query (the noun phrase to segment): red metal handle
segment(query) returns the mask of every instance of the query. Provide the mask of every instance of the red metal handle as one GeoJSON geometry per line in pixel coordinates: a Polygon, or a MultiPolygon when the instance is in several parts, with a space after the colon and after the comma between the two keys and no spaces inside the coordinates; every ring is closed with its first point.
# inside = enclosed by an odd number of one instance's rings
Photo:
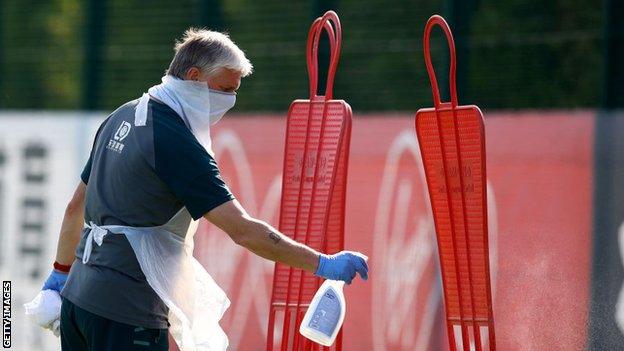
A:
{"type": "Polygon", "coordinates": [[[333,11],[328,11],[321,17],[316,19],[313,23],[308,34],[307,49],[307,62],[310,86],[310,99],[317,97],[318,83],[318,47],[320,35],[323,29],[327,32],[330,44],[330,61],[328,71],[327,82],[325,92],[325,100],[332,100],[333,92],[333,83],[339,59],[341,43],[341,25],[337,14],[333,11]]]}
{"type": "Polygon", "coordinates": [[[435,108],[439,108],[442,103],[440,99],[440,95],[437,80],[431,59],[430,50],[430,35],[433,28],[436,25],[440,26],[445,33],[449,47],[450,64],[449,77],[449,83],[451,103],[454,108],[458,105],[458,101],[456,89],[456,58],[454,41],[451,30],[444,18],[438,15],[432,15],[428,21],[425,28],[423,41],[425,62],[431,84],[435,108]]]}

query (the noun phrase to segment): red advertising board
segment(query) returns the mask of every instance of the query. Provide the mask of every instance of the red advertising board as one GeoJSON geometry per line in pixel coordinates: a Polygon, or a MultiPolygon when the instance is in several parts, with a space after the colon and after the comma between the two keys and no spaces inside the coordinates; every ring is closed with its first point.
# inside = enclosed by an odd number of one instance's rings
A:
{"type": "MultiPolygon", "coordinates": [[[[592,175],[592,142],[594,119],[591,112],[551,113],[537,111],[525,113],[486,113],[490,255],[498,347],[502,350],[583,350],[586,339],[591,243],[592,175]]],[[[435,235],[412,117],[405,115],[354,116],[347,190],[345,248],[369,254],[370,278],[367,282],[358,280],[345,289],[347,304],[343,344],[343,350],[443,350],[447,349],[435,235]]],[[[274,224],[278,222],[285,123],[283,116],[245,116],[224,118],[212,132],[216,157],[225,179],[237,197],[251,214],[274,224]]],[[[233,301],[221,323],[228,334],[232,350],[265,350],[273,264],[236,246],[226,234],[204,222],[195,237],[195,254],[233,301]]]]}

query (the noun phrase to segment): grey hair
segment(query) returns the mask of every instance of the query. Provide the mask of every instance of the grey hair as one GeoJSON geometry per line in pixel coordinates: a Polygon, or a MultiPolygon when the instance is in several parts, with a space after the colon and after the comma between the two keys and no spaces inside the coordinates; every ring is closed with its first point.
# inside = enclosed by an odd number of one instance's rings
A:
{"type": "Polygon", "coordinates": [[[243,77],[250,75],[253,70],[253,66],[247,58],[242,50],[231,40],[227,34],[205,29],[190,28],[186,30],[181,40],[177,41],[175,45],[175,54],[165,74],[183,79],[190,68],[196,67],[210,75],[211,75],[224,68],[240,72],[243,77]]]}

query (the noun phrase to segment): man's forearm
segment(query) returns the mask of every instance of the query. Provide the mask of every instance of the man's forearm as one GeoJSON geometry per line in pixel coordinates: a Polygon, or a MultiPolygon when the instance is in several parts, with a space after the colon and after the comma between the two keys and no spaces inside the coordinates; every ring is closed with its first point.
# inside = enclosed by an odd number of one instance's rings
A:
{"type": "Polygon", "coordinates": [[[59,263],[65,265],[70,265],[74,260],[76,248],[80,239],[80,234],[83,228],[84,216],[84,198],[86,187],[82,181],[77,188],[72,198],[66,208],[62,224],[57,247],[56,260],[59,263]]]}
{"type": "Polygon", "coordinates": [[[331,255],[324,255],[305,245],[294,241],[265,222],[251,217],[237,200],[231,200],[220,205],[205,214],[204,218],[216,225],[225,232],[237,243],[258,255],[267,259],[312,272],[326,279],[340,280],[350,284],[357,272],[365,280],[368,276],[368,268],[365,255],[356,252],[344,251],[331,255]]]}
{"type": "Polygon", "coordinates": [[[313,249],[303,244],[296,242],[280,232],[265,222],[256,219],[250,218],[247,226],[243,229],[246,233],[241,233],[238,243],[256,254],[267,259],[285,264],[312,272],[316,271],[320,254],[313,249]]]}

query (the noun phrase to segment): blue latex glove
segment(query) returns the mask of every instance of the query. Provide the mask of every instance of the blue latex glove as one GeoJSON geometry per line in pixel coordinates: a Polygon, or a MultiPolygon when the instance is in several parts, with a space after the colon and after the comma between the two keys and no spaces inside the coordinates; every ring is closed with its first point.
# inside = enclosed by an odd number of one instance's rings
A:
{"type": "Polygon", "coordinates": [[[49,276],[44,283],[42,290],[55,290],[60,293],[64,286],[66,282],[68,275],[67,273],[60,272],[56,270],[52,270],[51,274],[49,276]]]}
{"type": "Polygon", "coordinates": [[[342,251],[333,255],[329,255],[321,254],[319,260],[319,264],[315,275],[328,279],[344,281],[349,285],[358,272],[363,280],[368,280],[368,272],[367,257],[361,253],[348,251],[342,251]]]}

